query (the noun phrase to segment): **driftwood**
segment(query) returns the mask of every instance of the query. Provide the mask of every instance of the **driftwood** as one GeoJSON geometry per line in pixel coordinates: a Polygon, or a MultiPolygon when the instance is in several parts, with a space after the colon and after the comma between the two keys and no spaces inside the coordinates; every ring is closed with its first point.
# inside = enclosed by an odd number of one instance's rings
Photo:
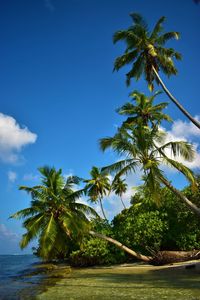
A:
{"type": "Polygon", "coordinates": [[[153,257],[150,263],[151,263],[154,265],[161,265],[179,262],[182,262],[192,260],[200,259],[200,250],[195,250],[191,251],[160,251],[156,253],[154,253],[153,257]]]}

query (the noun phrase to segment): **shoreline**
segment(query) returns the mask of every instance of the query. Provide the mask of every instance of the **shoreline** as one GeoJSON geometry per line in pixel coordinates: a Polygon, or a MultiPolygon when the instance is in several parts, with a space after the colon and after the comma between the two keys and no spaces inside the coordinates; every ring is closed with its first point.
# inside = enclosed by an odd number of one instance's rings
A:
{"type": "Polygon", "coordinates": [[[110,299],[146,299],[159,300],[163,299],[186,300],[191,299],[200,300],[200,264],[199,260],[192,260],[194,261],[181,262],[163,266],[155,266],[144,264],[124,264],[108,266],[98,266],[83,268],[72,268],[63,265],[52,271],[51,270],[49,280],[46,281],[47,285],[45,290],[37,295],[36,300],[64,299],[110,299]],[[196,265],[194,267],[186,269],[186,267],[196,265]],[[149,291],[151,291],[151,295],[149,295],[149,291]]]}

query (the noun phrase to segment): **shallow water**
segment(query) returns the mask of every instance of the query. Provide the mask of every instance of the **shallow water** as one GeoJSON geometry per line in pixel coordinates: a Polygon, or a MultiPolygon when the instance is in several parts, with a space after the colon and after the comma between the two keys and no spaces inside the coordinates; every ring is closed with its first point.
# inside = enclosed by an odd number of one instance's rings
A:
{"type": "Polygon", "coordinates": [[[174,267],[158,267],[139,265],[119,266],[99,268],[72,269],[65,265],[41,264],[39,260],[33,256],[26,256],[0,256],[0,300],[43,300],[60,299],[58,300],[87,299],[105,300],[116,299],[155,300],[200,300],[200,266],[192,269],[186,269],[182,266],[174,267]]]}
{"type": "Polygon", "coordinates": [[[39,263],[39,259],[31,255],[0,255],[0,300],[15,300],[22,299],[19,294],[25,289],[29,288],[29,294],[31,298],[31,295],[35,296],[35,289],[31,287],[33,287],[40,282],[41,275],[37,274],[37,276],[30,277],[26,275],[32,271],[35,264],[39,263]]]}
{"type": "Polygon", "coordinates": [[[85,269],[75,269],[63,279],[59,280],[54,287],[49,288],[46,292],[37,296],[37,300],[56,299],[88,299],[105,300],[114,299],[157,300],[161,300],[165,299],[170,300],[200,300],[200,270],[192,269],[187,271],[184,267],[172,268],[146,267],[142,266],[134,267],[95,268],[85,269]]]}

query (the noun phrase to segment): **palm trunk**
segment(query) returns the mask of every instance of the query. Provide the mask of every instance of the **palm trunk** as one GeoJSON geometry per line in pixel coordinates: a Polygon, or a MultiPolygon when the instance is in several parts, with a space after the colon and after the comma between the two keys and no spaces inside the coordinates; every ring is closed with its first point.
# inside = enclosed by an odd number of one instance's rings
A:
{"type": "Polygon", "coordinates": [[[175,194],[187,205],[189,209],[195,213],[199,218],[200,216],[200,208],[199,208],[193,203],[181,192],[171,185],[171,184],[168,180],[163,177],[159,177],[159,178],[163,184],[167,187],[175,194]]]}
{"type": "Polygon", "coordinates": [[[104,209],[103,210],[102,199],[101,198],[99,199],[102,212],[103,215],[105,220],[107,220],[104,209]]]}
{"type": "Polygon", "coordinates": [[[163,82],[158,73],[154,67],[153,65],[152,68],[152,69],[155,75],[162,87],[165,92],[172,101],[182,112],[194,125],[200,129],[200,123],[190,115],[190,114],[179,102],[169,91],[163,82]]]}
{"type": "Polygon", "coordinates": [[[120,197],[122,204],[124,208],[125,210],[126,208],[126,207],[122,198],[123,197],[120,197]]]}
{"type": "Polygon", "coordinates": [[[131,249],[127,247],[118,241],[99,233],[97,233],[93,231],[89,231],[89,234],[93,236],[107,241],[113,244],[119,248],[120,249],[124,251],[138,259],[146,262],[150,262],[152,259],[152,257],[143,255],[134,251],[131,249]]]}

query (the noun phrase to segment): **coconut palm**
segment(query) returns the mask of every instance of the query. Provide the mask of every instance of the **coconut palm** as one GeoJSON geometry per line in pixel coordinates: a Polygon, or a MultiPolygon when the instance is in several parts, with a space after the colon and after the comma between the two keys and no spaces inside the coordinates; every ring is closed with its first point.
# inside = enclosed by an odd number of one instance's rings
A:
{"type": "MultiPolygon", "coordinates": [[[[184,175],[193,185],[195,187],[196,182],[192,171],[174,158],[181,157],[186,161],[192,161],[194,158],[194,151],[192,145],[184,141],[179,141],[164,143],[166,134],[159,129],[159,126],[162,120],[161,115],[163,114],[154,115],[154,121],[151,114],[144,118],[142,110],[139,110],[137,106],[140,106],[140,101],[136,101],[135,107],[132,120],[125,121],[114,136],[101,139],[100,142],[100,146],[103,151],[109,148],[113,149],[118,155],[125,157],[125,158],[102,169],[105,171],[110,172],[115,174],[115,180],[121,176],[126,175],[132,172],[137,172],[139,168],[143,172],[144,188],[148,189],[154,197],[154,199],[159,200],[159,192],[162,183],[171,190],[194,212],[200,216],[200,209],[195,205],[171,184],[166,177],[160,166],[164,164],[176,169],[184,175]],[[170,151],[173,159],[166,154],[170,151]],[[134,114],[136,110],[138,114],[134,114]]],[[[124,111],[124,105],[120,111],[124,111]]],[[[154,105],[152,101],[150,105],[154,105]]],[[[132,103],[128,106],[131,107],[132,103]]]]}
{"type": "Polygon", "coordinates": [[[156,105],[154,105],[154,101],[156,97],[162,93],[161,91],[155,92],[152,96],[148,97],[144,94],[137,91],[133,91],[130,95],[132,102],[128,102],[118,109],[117,108],[117,112],[121,115],[127,116],[128,117],[124,123],[123,122],[123,126],[136,125],[140,124],[143,126],[148,126],[148,125],[152,126],[152,129],[155,125],[157,126],[164,120],[170,122],[172,121],[170,117],[167,114],[163,113],[163,109],[167,108],[168,103],[164,102],[162,102],[156,105]]]}
{"type": "Polygon", "coordinates": [[[105,213],[102,202],[103,197],[110,191],[110,181],[108,175],[109,174],[103,173],[102,174],[101,169],[94,166],[91,170],[90,172],[91,178],[83,181],[87,184],[86,185],[85,187],[86,193],[90,198],[89,200],[93,203],[95,203],[99,202],[101,207],[102,213],[105,219],[107,219],[105,213]]]}
{"type": "Polygon", "coordinates": [[[84,190],[73,191],[74,184],[78,184],[80,178],[73,176],[71,176],[64,180],[61,169],[57,171],[53,168],[46,167],[38,168],[42,176],[41,180],[42,184],[32,187],[21,186],[20,189],[25,191],[31,195],[32,199],[30,207],[19,211],[11,216],[11,218],[24,218],[23,226],[26,230],[26,232],[23,236],[20,245],[23,250],[33,239],[38,238],[39,246],[39,254],[42,258],[47,259],[58,257],[64,257],[68,251],[68,249],[73,242],[80,243],[83,236],[89,230],[90,226],[89,216],[98,216],[95,210],[84,204],[76,202],[84,192],[84,190]]]}
{"type": "Polygon", "coordinates": [[[117,178],[118,179],[114,180],[111,186],[112,191],[114,191],[116,195],[118,195],[120,198],[122,204],[125,210],[126,208],[126,207],[122,198],[122,196],[127,190],[128,185],[127,184],[125,181],[125,179],[117,178]]]}
{"type": "Polygon", "coordinates": [[[126,44],[126,49],[124,54],[116,59],[114,65],[114,70],[118,70],[122,67],[128,64],[131,64],[131,70],[126,74],[127,78],[127,84],[130,85],[131,78],[135,78],[137,80],[144,74],[146,80],[150,89],[153,90],[155,81],[162,86],[163,89],[176,106],[181,110],[188,119],[200,129],[200,123],[191,116],[190,114],[169,91],[163,82],[158,73],[160,70],[169,77],[177,74],[177,70],[174,64],[173,59],[181,60],[181,54],[176,51],[172,48],[164,48],[166,42],[173,38],[179,39],[179,33],[174,31],[163,33],[163,24],[165,17],[160,17],[151,33],[149,30],[147,24],[141,15],[134,13],[130,14],[134,24],[126,30],[117,31],[114,35],[113,39],[114,43],[123,40],[126,44]]]}
{"type": "Polygon", "coordinates": [[[27,232],[23,236],[20,244],[21,248],[25,248],[33,239],[38,238],[39,243],[38,252],[37,250],[38,255],[44,259],[63,258],[69,253],[69,247],[74,243],[80,243],[83,236],[89,234],[93,236],[107,241],[113,244],[122,250],[139,259],[148,262],[153,258],[141,254],[127,247],[121,243],[109,237],[91,230],[90,221],[90,217],[99,217],[97,213],[90,207],[81,203],[76,202],[86,189],[75,191],[73,189],[74,184],[79,184],[80,178],[73,176],[68,177],[66,181],[63,178],[61,169],[56,172],[55,168],[44,167],[38,169],[42,175],[41,180],[43,184],[32,187],[21,186],[19,190],[24,190],[30,194],[32,198],[31,205],[30,207],[19,211],[11,216],[11,218],[24,219],[23,225],[27,232]]]}

